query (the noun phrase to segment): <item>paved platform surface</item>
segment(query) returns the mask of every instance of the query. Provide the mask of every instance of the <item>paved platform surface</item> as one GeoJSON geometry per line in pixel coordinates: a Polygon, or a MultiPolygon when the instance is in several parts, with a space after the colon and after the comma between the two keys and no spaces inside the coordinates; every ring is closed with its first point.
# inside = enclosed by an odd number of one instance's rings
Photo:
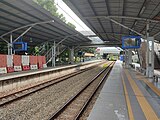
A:
{"type": "Polygon", "coordinates": [[[104,86],[103,87],[101,92],[90,114],[88,118],[88,120],[160,120],[160,90],[153,85],[146,77],[139,73],[131,69],[124,69],[120,61],[117,61],[114,66],[104,86]]]}
{"type": "Polygon", "coordinates": [[[70,65],[66,65],[53,67],[49,67],[41,69],[33,70],[23,71],[10,73],[2,74],[0,74],[0,81],[1,81],[14,78],[21,77],[25,76],[32,75],[40,73],[47,72],[55,70],[60,70],[65,68],[69,68],[83,65],[91,63],[99,62],[103,60],[91,60],[93,61],[88,61],[74,64],[70,65]]]}

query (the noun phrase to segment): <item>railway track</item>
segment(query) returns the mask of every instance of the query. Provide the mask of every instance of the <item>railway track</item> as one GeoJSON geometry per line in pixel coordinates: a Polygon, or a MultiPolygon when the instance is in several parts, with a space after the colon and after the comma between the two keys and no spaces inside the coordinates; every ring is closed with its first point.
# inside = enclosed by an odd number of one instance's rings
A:
{"type": "MultiPolygon", "coordinates": [[[[48,81],[42,83],[35,86],[30,87],[21,91],[18,91],[14,93],[1,97],[0,98],[0,107],[8,104],[12,102],[20,99],[31,94],[46,88],[52,85],[56,84],[72,77],[87,71],[96,67],[98,65],[94,65],[94,66],[84,69],[80,70],[75,72],[61,77],[48,81]]],[[[99,64],[105,64],[103,63],[105,62],[101,63],[99,64]]]]}
{"type": "Polygon", "coordinates": [[[62,119],[67,120],[65,119],[70,120],[75,120],[79,119],[79,118],[87,106],[91,99],[94,95],[100,86],[109,74],[111,70],[113,65],[114,65],[114,62],[112,62],[108,67],[103,70],[96,76],[85,86],[76,94],[73,96],[62,106],[53,114],[52,114],[48,120],[64,120],[62,119]]]}

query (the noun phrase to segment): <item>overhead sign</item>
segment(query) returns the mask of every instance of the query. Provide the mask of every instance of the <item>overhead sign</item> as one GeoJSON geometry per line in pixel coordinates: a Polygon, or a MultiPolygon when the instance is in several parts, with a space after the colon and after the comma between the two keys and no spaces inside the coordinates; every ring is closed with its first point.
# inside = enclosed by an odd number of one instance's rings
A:
{"type": "Polygon", "coordinates": [[[141,37],[139,36],[124,36],[126,37],[122,37],[122,48],[125,49],[136,49],[140,48],[141,42],[141,37]]]}
{"type": "Polygon", "coordinates": [[[25,42],[15,42],[14,44],[13,42],[13,47],[16,52],[19,51],[19,52],[22,51],[27,51],[27,43],[25,42]]]}

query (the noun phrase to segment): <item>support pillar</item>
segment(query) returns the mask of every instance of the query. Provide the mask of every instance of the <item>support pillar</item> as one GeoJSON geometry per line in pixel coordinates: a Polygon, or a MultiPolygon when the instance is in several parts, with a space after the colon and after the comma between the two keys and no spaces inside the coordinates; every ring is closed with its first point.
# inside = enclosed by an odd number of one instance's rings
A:
{"type": "Polygon", "coordinates": [[[148,37],[147,40],[147,49],[146,58],[147,56],[146,60],[147,64],[146,62],[146,76],[149,77],[153,77],[154,75],[154,37],[148,37]]]}
{"type": "Polygon", "coordinates": [[[60,53],[60,46],[55,47],[58,49],[56,50],[57,56],[57,60],[60,61],[60,55],[59,57],[60,53]]]}
{"type": "Polygon", "coordinates": [[[73,45],[70,49],[69,47],[70,52],[69,55],[69,59],[71,64],[74,64],[74,48],[73,45]]]}
{"type": "Polygon", "coordinates": [[[13,37],[11,32],[10,37],[10,43],[8,43],[8,55],[12,55],[13,47],[12,45],[13,41],[13,37]]]}
{"type": "Polygon", "coordinates": [[[129,61],[128,59],[129,63],[130,67],[132,64],[132,49],[130,49],[129,48],[128,53],[129,61]]]}
{"type": "Polygon", "coordinates": [[[146,60],[146,76],[149,77],[153,77],[154,75],[154,37],[149,37],[149,23],[147,23],[146,30],[147,45],[146,60]]]}
{"type": "Polygon", "coordinates": [[[61,54],[60,53],[60,46],[57,46],[57,55],[61,54]]]}
{"type": "Polygon", "coordinates": [[[132,63],[132,50],[130,49],[126,49],[125,52],[125,66],[126,68],[130,68],[132,63]]]}
{"type": "Polygon", "coordinates": [[[54,40],[54,46],[52,46],[52,67],[55,67],[56,55],[56,45],[54,40]]]}

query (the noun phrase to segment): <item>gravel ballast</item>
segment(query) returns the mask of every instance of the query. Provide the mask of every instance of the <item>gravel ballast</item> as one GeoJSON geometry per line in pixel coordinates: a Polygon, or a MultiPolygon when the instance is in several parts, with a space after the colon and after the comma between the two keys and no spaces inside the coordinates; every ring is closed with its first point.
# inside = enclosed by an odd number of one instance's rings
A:
{"type": "Polygon", "coordinates": [[[66,80],[55,85],[49,87],[30,95],[12,103],[2,107],[0,107],[0,120],[47,120],[51,114],[52,114],[66,101],[77,92],[81,89],[81,87],[86,85],[91,79],[103,69],[103,65],[100,65],[95,68],[86,72],[80,74],[66,80]]]}

